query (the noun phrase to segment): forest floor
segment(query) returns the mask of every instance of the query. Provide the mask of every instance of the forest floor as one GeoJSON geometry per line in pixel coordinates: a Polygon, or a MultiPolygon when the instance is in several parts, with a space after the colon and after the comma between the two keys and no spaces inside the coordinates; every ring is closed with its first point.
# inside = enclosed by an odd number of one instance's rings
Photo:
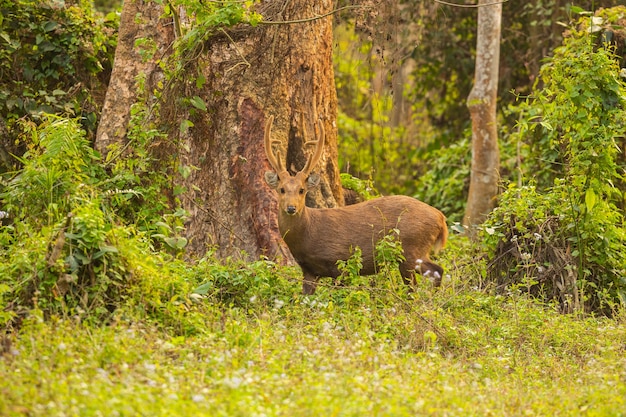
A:
{"type": "Polygon", "coordinates": [[[94,323],[84,312],[64,317],[46,317],[35,309],[16,331],[0,339],[0,416],[454,416],[626,416],[626,313],[622,307],[616,307],[612,318],[581,314],[561,314],[557,305],[539,302],[519,287],[502,294],[481,286],[479,261],[466,257],[463,265],[457,265],[454,254],[462,252],[453,241],[440,260],[450,273],[437,290],[425,282],[408,292],[397,272],[368,278],[357,277],[340,287],[325,279],[314,296],[301,296],[300,269],[279,266],[268,261],[224,267],[212,262],[201,262],[192,269],[183,262],[164,264],[146,274],[152,281],[142,283],[140,296],[129,294],[107,323],[94,323]]]}
{"type": "Polygon", "coordinates": [[[496,296],[478,290],[453,288],[450,283],[433,295],[425,291],[377,304],[376,297],[348,298],[340,307],[329,296],[334,289],[319,289],[319,295],[306,298],[295,294],[292,299],[242,307],[215,305],[205,317],[204,330],[192,336],[180,336],[149,320],[134,320],[122,317],[106,326],[82,325],[73,318],[44,320],[34,315],[24,323],[18,335],[6,343],[0,366],[0,416],[419,416],[626,416],[626,328],[623,317],[610,318],[579,317],[561,314],[522,295],[496,296]]]}

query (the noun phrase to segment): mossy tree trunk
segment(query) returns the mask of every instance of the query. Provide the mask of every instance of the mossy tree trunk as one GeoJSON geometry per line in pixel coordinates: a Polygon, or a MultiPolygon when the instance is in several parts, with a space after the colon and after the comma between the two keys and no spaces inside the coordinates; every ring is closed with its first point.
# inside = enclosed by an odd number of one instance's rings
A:
{"type": "MultiPolygon", "coordinates": [[[[137,101],[137,78],[142,72],[149,83],[146,89],[148,104],[155,97],[154,88],[160,89],[157,126],[168,135],[151,145],[153,156],[162,165],[162,172],[172,172],[172,195],[189,214],[185,232],[188,241],[187,254],[201,256],[210,248],[220,257],[238,256],[244,251],[251,260],[263,255],[289,262],[292,258],[278,231],[276,195],[263,180],[265,171],[270,169],[263,148],[264,124],[270,115],[275,116],[273,138],[282,141],[287,166],[299,171],[304,165],[308,154],[303,145],[306,139],[311,139],[318,120],[323,122],[326,133],[325,151],[319,166],[313,169],[322,175],[322,187],[308,199],[309,206],[328,207],[343,201],[337,164],[337,103],[332,62],[332,0],[272,0],[260,3],[256,9],[264,18],[264,22],[256,27],[242,24],[231,28],[215,28],[188,54],[171,55],[175,48],[167,49],[174,37],[159,31],[164,27],[174,30],[170,20],[163,21],[162,7],[153,2],[125,2],[121,20],[120,41],[116,55],[114,73],[95,146],[105,154],[112,144],[126,145],[130,106],[137,101]],[[143,61],[134,41],[141,35],[155,42],[157,50],[147,62],[143,61]],[[177,67],[177,74],[158,85],[160,69],[156,63],[168,60],[177,67]],[[304,114],[306,138],[299,122],[304,114]]],[[[185,10],[179,10],[177,16],[186,17],[185,10]]]]}
{"type": "MultiPolygon", "coordinates": [[[[95,139],[95,147],[105,158],[114,145],[121,149],[127,143],[127,132],[131,114],[131,106],[138,101],[138,95],[145,91],[150,94],[163,79],[163,71],[159,64],[159,59],[171,53],[171,47],[174,40],[174,30],[170,20],[160,18],[164,13],[163,5],[153,1],[128,0],[123,2],[113,69],[107,90],[106,96],[95,139]],[[139,82],[144,84],[146,88],[139,88],[139,82]],[[136,42],[143,42],[141,46],[136,42]]],[[[147,99],[153,100],[154,96],[147,99]]]]}
{"type": "Polygon", "coordinates": [[[236,255],[241,248],[253,259],[261,255],[291,260],[291,256],[278,231],[276,195],[263,180],[264,172],[271,169],[264,154],[263,141],[264,124],[270,115],[275,116],[273,138],[283,142],[287,166],[299,171],[304,165],[308,154],[303,147],[304,139],[299,116],[304,113],[306,139],[312,138],[317,118],[323,121],[326,133],[326,150],[321,162],[315,170],[323,175],[322,188],[309,198],[308,205],[322,207],[333,206],[342,199],[337,160],[337,132],[336,125],[337,103],[332,62],[332,17],[314,18],[329,13],[334,5],[331,0],[264,1],[258,9],[267,23],[254,28],[235,28],[210,38],[197,62],[197,67],[207,82],[197,94],[205,100],[209,111],[191,119],[195,126],[189,130],[184,163],[197,168],[185,181],[188,191],[181,201],[190,214],[187,230],[191,252],[201,254],[211,245],[222,256],[236,255]]]}
{"type": "Polygon", "coordinates": [[[472,155],[469,194],[464,219],[464,224],[472,235],[475,226],[480,225],[485,219],[494,206],[496,197],[498,193],[499,169],[499,155],[496,113],[500,42],[502,3],[495,3],[490,0],[480,0],[478,12],[477,45],[474,84],[467,101],[472,121],[472,155]]]}

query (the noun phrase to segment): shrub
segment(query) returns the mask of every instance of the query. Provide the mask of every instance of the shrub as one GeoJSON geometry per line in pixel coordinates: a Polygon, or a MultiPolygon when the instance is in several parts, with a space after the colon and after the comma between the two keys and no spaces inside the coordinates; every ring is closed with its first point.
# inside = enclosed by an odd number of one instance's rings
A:
{"type": "Polygon", "coordinates": [[[585,306],[588,310],[609,312],[614,304],[626,302],[626,254],[623,249],[626,232],[621,204],[623,192],[614,185],[620,177],[617,161],[618,148],[616,140],[626,134],[626,88],[618,76],[619,68],[612,50],[608,45],[597,48],[587,31],[572,29],[562,46],[556,49],[553,57],[543,66],[532,96],[519,106],[520,119],[517,139],[522,143],[522,172],[534,175],[538,187],[510,187],[503,195],[499,207],[485,226],[486,238],[494,251],[490,274],[497,282],[505,286],[522,283],[537,292],[542,291],[549,297],[556,296],[568,312],[585,306]]]}
{"type": "MultiPolygon", "coordinates": [[[[97,110],[104,96],[103,87],[110,72],[116,40],[117,15],[113,13],[106,17],[97,17],[88,2],[80,1],[80,5],[62,7],[51,1],[27,0],[0,0],[0,128],[2,132],[0,146],[5,152],[20,155],[31,145],[23,121],[28,120],[40,123],[44,114],[53,113],[71,117],[79,117],[82,125],[91,134],[95,133],[97,110]]],[[[0,172],[12,169],[14,160],[8,158],[1,158],[0,172]]]]}
{"type": "Polygon", "coordinates": [[[5,185],[0,197],[0,207],[7,215],[0,227],[0,308],[4,311],[0,318],[0,326],[17,322],[33,308],[41,310],[46,316],[61,315],[98,323],[111,320],[122,306],[119,314],[151,318],[160,322],[162,326],[187,334],[199,330],[197,315],[189,314],[191,302],[186,296],[200,283],[169,253],[153,251],[153,238],[169,242],[175,250],[181,245],[173,230],[168,231],[168,227],[176,227],[181,216],[178,212],[144,220],[154,223],[151,230],[162,229],[163,233],[152,235],[139,231],[136,225],[124,221],[117,213],[120,206],[127,209],[134,204],[136,211],[142,207],[135,190],[108,189],[114,182],[106,178],[100,157],[90,146],[85,133],[77,120],[51,117],[40,126],[31,129],[33,147],[22,158],[23,167],[5,185]]]}
{"type": "Polygon", "coordinates": [[[469,188],[469,181],[471,156],[467,151],[469,144],[469,139],[465,138],[447,147],[428,152],[424,157],[427,161],[428,167],[420,178],[415,197],[441,210],[447,217],[449,222],[461,222],[463,216],[469,188]]]}

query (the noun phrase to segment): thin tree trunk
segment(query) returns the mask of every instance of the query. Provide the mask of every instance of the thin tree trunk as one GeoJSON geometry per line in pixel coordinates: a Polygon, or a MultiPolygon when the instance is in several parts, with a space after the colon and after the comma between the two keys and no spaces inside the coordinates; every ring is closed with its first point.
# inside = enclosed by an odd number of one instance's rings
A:
{"type": "Polygon", "coordinates": [[[162,69],[157,65],[160,57],[164,56],[174,40],[173,26],[170,21],[160,19],[164,12],[163,5],[154,1],[132,0],[125,0],[123,5],[113,68],[95,140],[95,147],[105,158],[112,144],[116,144],[121,147],[125,145],[131,107],[137,100],[142,90],[138,87],[139,75],[145,79],[145,90],[149,95],[163,77],[162,69]],[[145,39],[145,45],[141,47],[135,44],[138,39],[145,39]],[[142,55],[142,48],[147,54],[142,55]]]}
{"type": "Polygon", "coordinates": [[[464,219],[464,224],[472,234],[475,226],[480,225],[485,219],[494,206],[498,190],[499,149],[498,145],[496,113],[502,4],[494,3],[490,0],[480,0],[478,14],[477,45],[474,84],[467,101],[472,121],[472,155],[469,194],[464,219]]]}

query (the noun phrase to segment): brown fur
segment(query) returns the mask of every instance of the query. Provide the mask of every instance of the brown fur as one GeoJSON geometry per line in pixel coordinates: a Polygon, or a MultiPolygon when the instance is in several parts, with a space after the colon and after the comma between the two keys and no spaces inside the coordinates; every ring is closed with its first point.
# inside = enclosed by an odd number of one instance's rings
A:
{"type": "MultiPolygon", "coordinates": [[[[271,164],[278,173],[268,172],[265,176],[267,183],[278,191],[279,205],[278,221],[281,234],[292,254],[302,269],[304,277],[303,290],[304,294],[313,294],[319,277],[337,277],[340,273],[337,267],[337,260],[347,260],[356,246],[362,250],[362,276],[376,273],[375,256],[375,243],[395,227],[400,231],[399,237],[404,251],[405,261],[400,264],[400,271],[406,283],[412,283],[416,271],[433,278],[436,286],[440,284],[444,269],[430,261],[429,254],[443,247],[447,241],[448,231],[445,216],[438,210],[416,199],[405,196],[393,196],[383,197],[340,208],[318,209],[305,207],[305,194],[319,184],[319,177],[309,172],[321,155],[317,150],[303,170],[292,176],[280,165],[280,158],[271,154],[271,143],[269,138],[273,117],[266,127],[266,153],[271,164]]],[[[317,146],[323,146],[323,135],[317,146]]]]}

